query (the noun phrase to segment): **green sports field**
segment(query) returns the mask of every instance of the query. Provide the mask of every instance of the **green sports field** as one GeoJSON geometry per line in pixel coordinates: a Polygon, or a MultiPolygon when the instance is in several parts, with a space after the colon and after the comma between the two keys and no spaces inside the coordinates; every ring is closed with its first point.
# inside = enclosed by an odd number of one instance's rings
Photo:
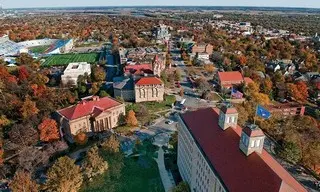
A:
{"type": "Polygon", "coordinates": [[[42,46],[37,46],[29,48],[29,50],[33,52],[34,53],[41,54],[48,50],[50,47],[50,45],[46,45],[42,46]]]}
{"type": "Polygon", "coordinates": [[[97,63],[98,63],[100,57],[100,53],[75,53],[73,54],[62,54],[52,55],[43,59],[45,59],[44,63],[42,63],[42,66],[63,66],[73,62],[87,62],[92,64],[97,63]]]}

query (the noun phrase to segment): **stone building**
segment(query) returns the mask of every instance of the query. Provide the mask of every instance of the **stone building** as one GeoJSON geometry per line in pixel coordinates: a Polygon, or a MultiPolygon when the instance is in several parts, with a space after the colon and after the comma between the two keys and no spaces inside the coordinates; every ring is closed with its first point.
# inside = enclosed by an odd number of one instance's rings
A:
{"type": "Polygon", "coordinates": [[[241,127],[237,125],[238,114],[236,109],[230,105],[225,105],[220,110],[216,108],[199,109],[198,111],[189,112],[177,116],[179,121],[178,130],[178,154],[177,163],[182,179],[188,183],[192,191],[201,192],[217,192],[238,191],[255,192],[259,191],[270,192],[306,192],[307,190],[297,181],[263,148],[265,136],[261,129],[255,125],[249,125],[242,129],[241,127]]]}
{"type": "Polygon", "coordinates": [[[210,44],[202,43],[198,43],[200,44],[195,44],[192,48],[192,53],[196,54],[197,53],[206,53],[210,55],[212,55],[213,51],[213,46],[210,44]]]}
{"type": "Polygon", "coordinates": [[[109,97],[100,98],[97,96],[93,96],[91,97],[83,98],[82,101],[77,104],[57,111],[57,119],[59,123],[60,127],[61,135],[71,140],[73,136],[81,132],[90,133],[100,132],[108,130],[114,128],[118,126],[119,117],[122,115],[125,115],[125,106],[124,104],[109,97]]]}
{"type": "Polygon", "coordinates": [[[155,77],[142,77],[141,79],[137,80],[134,87],[135,93],[135,102],[140,103],[138,102],[157,101],[163,101],[164,97],[164,85],[163,83],[159,78],[155,77]]]}

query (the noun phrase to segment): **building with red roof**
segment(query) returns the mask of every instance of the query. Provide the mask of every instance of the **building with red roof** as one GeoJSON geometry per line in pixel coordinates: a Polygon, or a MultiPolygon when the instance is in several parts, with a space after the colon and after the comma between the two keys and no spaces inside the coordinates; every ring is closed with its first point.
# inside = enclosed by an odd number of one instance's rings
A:
{"type": "Polygon", "coordinates": [[[58,121],[60,124],[61,130],[61,134],[72,140],[73,136],[81,132],[89,133],[96,132],[101,132],[118,126],[118,121],[120,116],[125,114],[125,105],[122,103],[112,98],[108,97],[99,98],[98,96],[90,96],[92,97],[83,98],[82,101],[77,104],[57,111],[58,117],[58,121]]]}
{"type": "Polygon", "coordinates": [[[138,64],[134,65],[129,65],[125,66],[125,74],[130,75],[140,76],[149,75],[153,75],[152,65],[150,64],[138,64]]]}
{"type": "Polygon", "coordinates": [[[164,97],[164,83],[159,78],[155,77],[143,77],[137,80],[136,80],[134,88],[135,96],[135,102],[139,102],[156,101],[163,101],[164,97]]]}
{"type": "Polygon", "coordinates": [[[201,109],[197,111],[189,112],[178,116],[179,121],[178,132],[178,167],[183,180],[188,183],[192,191],[200,192],[205,191],[224,192],[228,191],[251,192],[306,192],[307,190],[286,171],[263,147],[265,136],[262,130],[258,127],[254,125],[249,125],[243,129],[237,125],[238,113],[231,105],[225,105],[221,110],[211,108],[201,109]]]}
{"type": "Polygon", "coordinates": [[[218,72],[218,82],[221,88],[225,88],[229,89],[230,88],[234,85],[238,85],[244,82],[244,79],[242,75],[239,71],[230,71],[228,72],[218,72]]]}

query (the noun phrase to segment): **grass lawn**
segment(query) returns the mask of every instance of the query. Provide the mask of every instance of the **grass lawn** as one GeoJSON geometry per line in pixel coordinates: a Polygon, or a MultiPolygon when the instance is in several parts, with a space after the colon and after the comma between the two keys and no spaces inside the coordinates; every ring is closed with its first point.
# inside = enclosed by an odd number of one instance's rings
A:
{"type": "MultiPolygon", "coordinates": [[[[175,96],[173,95],[166,95],[164,101],[162,102],[147,102],[143,103],[147,108],[151,114],[157,112],[165,110],[171,109],[171,105],[175,102],[175,96]]],[[[138,109],[138,105],[140,104],[134,104],[136,103],[129,105],[128,106],[129,111],[131,109],[135,111],[139,110],[138,109]]]]}
{"type": "Polygon", "coordinates": [[[69,63],[76,62],[87,62],[93,64],[98,62],[100,57],[100,53],[82,53],[80,54],[60,54],[52,55],[46,58],[45,57],[45,62],[41,65],[44,66],[59,66],[68,65],[69,63]]]}
{"type": "Polygon", "coordinates": [[[50,45],[46,45],[42,46],[37,46],[29,48],[29,50],[33,52],[34,53],[39,54],[43,53],[50,48],[50,45]]]}
{"type": "Polygon", "coordinates": [[[132,157],[121,159],[121,157],[110,157],[110,155],[103,155],[107,160],[109,164],[109,170],[104,174],[93,179],[93,181],[89,183],[83,184],[82,192],[98,192],[102,191],[111,192],[164,192],[164,190],[160,176],[157,164],[152,157],[156,148],[149,145],[153,145],[149,142],[145,142],[138,149],[140,156],[137,155],[132,157]],[[119,178],[114,177],[114,171],[119,170],[119,162],[123,161],[123,166],[121,170],[119,178]]]}

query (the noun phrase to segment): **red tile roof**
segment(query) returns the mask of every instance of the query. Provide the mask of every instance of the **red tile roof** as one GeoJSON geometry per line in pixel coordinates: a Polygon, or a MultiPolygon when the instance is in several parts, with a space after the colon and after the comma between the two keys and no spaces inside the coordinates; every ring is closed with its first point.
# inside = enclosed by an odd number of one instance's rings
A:
{"type": "Polygon", "coordinates": [[[243,81],[243,77],[241,73],[238,71],[231,71],[229,72],[218,72],[218,75],[221,82],[228,82],[243,81]]]}
{"type": "Polygon", "coordinates": [[[164,83],[158,78],[156,77],[142,77],[142,78],[137,81],[136,80],[136,85],[160,85],[164,83]]]}
{"type": "Polygon", "coordinates": [[[264,136],[264,134],[262,130],[261,129],[257,129],[253,130],[248,127],[246,127],[242,129],[243,132],[250,137],[255,137],[264,136]]]}
{"type": "Polygon", "coordinates": [[[58,113],[59,113],[65,117],[70,120],[72,120],[89,115],[93,115],[95,117],[102,113],[104,111],[110,108],[123,104],[113,99],[108,97],[104,97],[97,100],[89,100],[91,101],[84,100],[73,106],[59,110],[58,113]]]}
{"type": "Polygon", "coordinates": [[[224,106],[220,109],[226,114],[233,114],[238,113],[236,109],[237,108],[232,107],[228,107],[224,106]]]}
{"type": "Polygon", "coordinates": [[[255,152],[248,156],[244,155],[239,148],[240,137],[242,130],[242,128],[238,126],[235,128],[229,128],[224,131],[218,126],[219,109],[207,108],[192,112],[184,113],[181,117],[199,146],[201,146],[204,155],[213,168],[224,185],[229,191],[240,191],[255,192],[260,191],[269,192],[284,191],[306,191],[283,167],[264,150],[261,155],[255,152]]]}
{"type": "Polygon", "coordinates": [[[244,77],[244,80],[246,84],[253,83],[254,82],[251,78],[247,77],[244,77]]]}
{"type": "Polygon", "coordinates": [[[153,72],[151,64],[138,64],[136,65],[129,65],[125,67],[125,73],[136,74],[136,75],[145,73],[149,74],[153,74],[153,72]]]}

